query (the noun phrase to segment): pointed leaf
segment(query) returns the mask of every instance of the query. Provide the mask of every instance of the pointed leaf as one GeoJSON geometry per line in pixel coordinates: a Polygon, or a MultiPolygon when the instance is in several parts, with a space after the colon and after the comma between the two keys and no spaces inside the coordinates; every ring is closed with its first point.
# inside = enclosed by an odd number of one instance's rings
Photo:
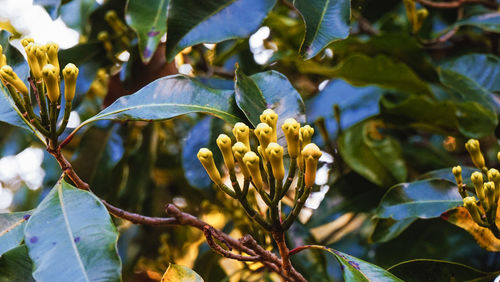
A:
{"type": "Polygon", "coordinates": [[[454,207],[460,206],[463,202],[455,183],[446,180],[438,179],[429,179],[406,183],[399,184],[390,188],[383,197],[376,212],[376,216],[382,218],[391,218],[399,220],[416,217],[421,218],[431,218],[440,216],[442,212],[454,207]]]}
{"type": "Polygon", "coordinates": [[[490,54],[468,54],[447,62],[440,67],[443,69],[448,69],[465,76],[475,81],[484,88],[490,91],[500,91],[500,70],[498,67],[500,64],[500,58],[490,54]]]}
{"type": "Polygon", "coordinates": [[[51,281],[56,277],[61,281],[120,281],[121,265],[116,246],[118,237],[117,231],[105,207],[97,197],[90,193],[76,188],[61,180],[56,185],[40,204],[30,218],[25,229],[25,241],[29,250],[29,254],[34,263],[33,275],[36,280],[51,281]]]}
{"type": "Polygon", "coordinates": [[[28,282],[35,281],[31,275],[32,267],[32,261],[28,255],[28,251],[26,245],[21,245],[3,254],[0,258],[0,282],[6,282],[17,281],[28,282]]]}
{"type": "Polygon", "coordinates": [[[472,280],[477,281],[493,281],[500,273],[498,272],[484,272],[473,268],[463,264],[448,261],[425,259],[416,259],[399,263],[389,268],[388,271],[404,280],[408,282],[427,281],[468,281],[472,280]]]}
{"type": "Polygon", "coordinates": [[[169,264],[169,266],[163,276],[161,280],[161,282],[202,282],[204,281],[197,273],[190,269],[184,266],[173,264],[169,264]]]}
{"type": "Polygon", "coordinates": [[[301,15],[305,23],[306,31],[300,50],[301,55],[308,59],[312,58],[316,55],[328,45],[333,42],[340,39],[344,39],[348,37],[350,28],[349,24],[351,14],[350,7],[350,0],[295,0],[293,3],[301,15]]]}
{"type": "Polygon", "coordinates": [[[166,33],[167,9],[170,0],[129,0],[126,10],[126,22],[137,32],[138,38],[138,44],[141,58],[144,63],[147,63],[155,52],[161,38],[166,33]]]}
{"type": "Polygon", "coordinates": [[[170,61],[174,58],[176,54],[185,48],[200,43],[215,43],[234,38],[246,37],[256,30],[267,14],[275,6],[276,0],[206,0],[202,1],[192,0],[171,0],[167,16],[167,41],[166,52],[167,60],[170,61]]]}
{"type": "MultiPolygon", "coordinates": [[[[441,218],[465,230],[471,234],[479,245],[483,248],[489,251],[496,252],[500,252],[500,239],[496,238],[493,234],[491,230],[487,228],[479,226],[472,218],[469,213],[467,209],[463,207],[457,207],[445,212],[441,216],[441,218]]],[[[500,209],[497,209],[497,219],[500,215],[500,209]]]]}
{"type": "Polygon", "coordinates": [[[23,241],[24,237],[24,228],[29,217],[32,211],[28,211],[26,212],[4,213],[0,214],[0,255],[11,249],[16,247],[23,241]]]}
{"type": "Polygon", "coordinates": [[[82,123],[76,130],[92,122],[100,120],[144,120],[148,121],[159,120],[163,120],[189,113],[197,112],[201,112],[213,115],[230,123],[235,123],[241,120],[241,115],[239,110],[234,103],[233,96],[233,91],[212,89],[207,87],[196,81],[186,76],[180,75],[174,75],[157,79],[135,93],[118,99],[111,105],[93,117],[82,123]]]}

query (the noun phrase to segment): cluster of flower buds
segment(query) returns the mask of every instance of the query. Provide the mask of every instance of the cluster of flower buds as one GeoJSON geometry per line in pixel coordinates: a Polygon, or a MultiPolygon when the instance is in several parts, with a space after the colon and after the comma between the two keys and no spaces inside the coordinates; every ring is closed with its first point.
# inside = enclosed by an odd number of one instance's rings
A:
{"type": "MultiPolygon", "coordinates": [[[[470,177],[472,183],[474,187],[475,196],[469,196],[467,190],[462,178],[462,168],[458,166],[453,167],[452,172],[454,175],[461,195],[463,199],[464,207],[468,210],[471,217],[478,225],[489,228],[495,233],[499,233],[495,222],[499,198],[500,198],[500,173],[495,167],[488,170],[482,153],[481,153],[479,141],[471,138],[465,145],[466,150],[468,151],[473,163],[480,171],[473,172],[470,177]]],[[[498,156],[500,162],[500,152],[498,156]]]]}
{"type": "Polygon", "coordinates": [[[104,19],[111,28],[113,32],[112,36],[108,31],[104,30],[98,33],[97,37],[99,41],[103,44],[103,46],[106,51],[108,57],[114,61],[116,60],[114,53],[115,52],[114,47],[113,41],[118,40],[119,46],[123,48],[120,52],[124,50],[129,49],[131,40],[135,35],[134,31],[129,28],[118,16],[115,10],[109,10],[105,15],[104,19]]]}
{"type": "Polygon", "coordinates": [[[232,183],[232,189],[225,185],[215,164],[212,152],[205,148],[200,149],[197,156],[211,179],[219,188],[232,197],[238,199],[249,215],[254,218],[265,228],[278,225],[283,231],[288,228],[301,210],[314,185],[318,161],[322,154],[319,148],[310,141],[315,130],[308,125],[302,126],[293,118],[286,119],[281,127],[286,139],[290,164],[287,177],[285,179],[284,154],[284,148],[277,143],[277,130],[278,116],[272,109],[267,109],[260,116],[261,123],[258,124],[253,132],[258,141],[257,152],[252,151],[250,144],[251,131],[248,126],[240,122],[235,124],[232,131],[236,140],[234,144],[229,136],[221,133],[217,139],[217,144],[221,152],[232,183]],[[250,182],[271,210],[271,223],[267,222],[249,206],[246,197],[250,182]],[[291,212],[283,222],[279,213],[279,207],[280,201],[287,193],[299,167],[295,195],[295,202],[291,212]],[[236,177],[235,170],[237,163],[244,178],[243,190],[241,189],[236,177]]]}
{"type": "Polygon", "coordinates": [[[58,45],[53,43],[42,45],[36,44],[32,38],[23,38],[21,42],[27,54],[27,58],[31,73],[30,86],[30,90],[7,63],[0,45],[0,79],[2,83],[8,90],[12,99],[19,110],[23,115],[33,126],[50,140],[52,145],[57,145],[57,138],[65,129],[70,116],[72,101],[75,95],[76,83],[79,70],[76,66],[70,63],[66,65],[62,71],[62,75],[64,79],[64,91],[65,105],[64,116],[61,125],[57,129],[57,121],[60,109],[61,100],[60,87],[61,80],[60,75],[61,72],[58,57],[58,45]],[[40,114],[39,116],[34,113],[32,101],[34,98],[38,104],[40,114]]]}

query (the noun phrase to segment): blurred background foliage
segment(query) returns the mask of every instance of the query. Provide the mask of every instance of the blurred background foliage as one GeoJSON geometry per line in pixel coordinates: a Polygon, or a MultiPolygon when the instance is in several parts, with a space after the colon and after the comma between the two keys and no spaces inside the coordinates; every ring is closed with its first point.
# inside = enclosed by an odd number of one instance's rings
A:
{"type": "MultiPolygon", "coordinates": [[[[41,4],[54,19],[60,17],[65,24],[79,33],[79,44],[60,52],[61,65],[73,61],[80,69],[75,107],[77,123],[91,117],[120,97],[133,93],[158,78],[177,73],[183,73],[214,89],[234,90],[235,63],[246,76],[273,69],[285,75],[304,101],[306,120],[316,128],[315,140],[330,157],[325,159],[320,172],[322,181],[307,208],[287,235],[290,248],[303,244],[322,244],[386,268],[407,260],[426,258],[457,262],[488,272],[500,270],[499,254],[479,248],[472,235],[439,217],[443,212],[461,204],[451,171],[453,165],[471,165],[463,146],[467,138],[479,138],[488,163],[497,168],[496,153],[500,150],[498,124],[500,80],[499,52],[500,14],[482,5],[465,5],[457,10],[427,8],[428,16],[419,22],[408,20],[411,15],[401,0],[342,0],[327,8],[339,21],[336,26],[320,26],[317,12],[308,1],[182,1],[87,0],[33,1],[41,4]],[[209,23],[204,22],[207,17],[217,13],[222,6],[229,10],[227,17],[217,16],[209,23]],[[120,26],[105,17],[109,10],[115,11],[120,26]],[[323,39],[312,38],[315,26],[323,39]],[[404,206],[422,203],[416,210],[404,206]],[[341,117],[336,121],[334,105],[341,117]],[[439,202],[425,205],[430,199],[439,202]]],[[[233,235],[250,233],[262,243],[270,244],[270,239],[249,220],[237,203],[217,193],[195,156],[200,147],[215,147],[215,137],[222,132],[229,132],[230,126],[219,119],[201,114],[187,114],[174,119],[156,123],[100,121],[81,130],[65,150],[76,170],[98,196],[123,209],[151,216],[164,216],[164,204],[172,203],[233,235]]],[[[158,281],[170,262],[191,267],[207,281],[257,280],[269,275],[251,271],[260,266],[222,259],[207,246],[201,232],[188,227],[162,228],[133,225],[116,219],[120,235],[118,246],[123,263],[123,281],[158,281]]],[[[0,123],[0,203],[3,210],[19,211],[33,209],[60,177],[60,169],[51,156],[43,151],[30,132],[0,123]]],[[[340,269],[332,256],[315,250],[293,255],[293,265],[311,281],[341,280],[340,269]]],[[[0,33],[0,44],[15,43],[23,34],[4,24],[0,33]]],[[[7,52],[10,62],[19,62],[18,70],[26,66],[12,45],[7,52]]],[[[408,274],[414,265],[402,270],[408,274]]]]}

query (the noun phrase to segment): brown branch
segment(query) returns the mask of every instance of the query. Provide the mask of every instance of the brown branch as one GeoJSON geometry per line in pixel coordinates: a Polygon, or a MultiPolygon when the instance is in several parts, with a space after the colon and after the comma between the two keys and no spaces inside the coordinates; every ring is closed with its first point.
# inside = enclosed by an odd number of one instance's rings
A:
{"type": "Polygon", "coordinates": [[[212,249],[221,255],[227,258],[234,259],[240,261],[259,261],[261,257],[257,255],[253,256],[246,256],[235,254],[223,248],[213,240],[212,234],[215,233],[215,229],[212,226],[206,225],[203,230],[205,236],[208,244],[212,249]]]}
{"type": "Polygon", "coordinates": [[[302,245],[304,246],[300,246],[295,248],[291,250],[290,249],[289,256],[294,255],[300,252],[309,248],[314,248],[314,246],[310,245],[302,245]]]}
{"type": "Polygon", "coordinates": [[[457,0],[450,2],[435,2],[428,0],[414,0],[417,2],[423,5],[433,8],[449,9],[454,8],[458,8],[464,5],[475,4],[479,4],[487,7],[493,9],[497,9],[498,7],[497,3],[496,2],[492,2],[485,0],[457,0]]]}
{"type": "Polygon", "coordinates": [[[278,247],[278,249],[282,259],[283,271],[284,269],[285,274],[289,274],[291,270],[292,267],[291,262],[289,256],[289,250],[286,244],[284,236],[284,233],[280,231],[281,232],[272,232],[273,239],[274,239],[278,247]]]}

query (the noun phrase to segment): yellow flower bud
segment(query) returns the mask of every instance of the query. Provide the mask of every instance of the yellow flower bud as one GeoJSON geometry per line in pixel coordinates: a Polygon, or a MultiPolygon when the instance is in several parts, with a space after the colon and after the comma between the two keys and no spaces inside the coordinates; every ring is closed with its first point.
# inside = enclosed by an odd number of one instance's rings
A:
{"type": "Polygon", "coordinates": [[[285,173],[284,165],[283,160],[283,147],[276,143],[273,142],[269,144],[265,150],[267,158],[271,165],[273,174],[275,178],[279,182],[280,182],[284,179],[285,173]]]}
{"type": "Polygon", "coordinates": [[[260,160],[258,156],[254,152],[250,151],[244,155],[243,160],[246,166],[247,167],[252,178],[252,180],[257,189],[263,189],[263,182],[260,169],[259,162],[260,160]]]}
{"type": "Polygon", "coordinates": [[[308,143],[304,148],[301,153],[302,156],[305,162],[305,183],[306,187],[312,187],[315,181],[316,174],[318,161],[322,154],[321,150],[319,149],[317,145],[313,143],[308,143]]]}
{"type": "Polygon", "coordinates": [[[476,194],[478,198],[481,202],[484,202],[485,201],[485,197],[483,183],[483,177],[481,172],[473,172],[471,176],[471,180],[475,188],[476,194]]]}
{"type": "Polygon", "coordinates": [[[301,149],[303,149],[307,144],[311,143],[312,137],[314,133],[314,128],[308,125],[304,125],[306,126],[301,127],[299,131],[299,138],[301,145],[301,149]]]}
{"type": "Polygon", "coordinates": [[[474,139],[470,139],[465,145],[466,150],[468,151],[472,160],[474,164],[477,168],[481,169],[486,166],[485,165],[485,161],[483,156],[480,150],[480,145],[479,141],[474,139]]]}
{"type": "Polygon", "coordinates": [[[233,153],[236,159],[245,178],[247,179],[251,176],[250,175],[249,171],[244,161],[243,160],[244,155],[249,151],[247,147],[244,143],[240,142],[236,142],[232,147],[233,153]]]}
{"type": "Polygon", "coordinates": [[[35,46],[35,55],[38,62],[38,64],[42,69],[42,73],[43,71],[44,66],[48,64],[48,59],[46,51],[44,46],[36,45],[35,46]]]}
{"type": "Polygon", "coordinates": [[[23,47],[26,48],[29,43],[34,43],[34,39],[32,38],[24,38],[20,41],[23,47]]]}
{"type": "Polygon", "coordinates": [[[62,72],[64,79],[65,88],[64,93],[66,101],[70,102],[74,99],[76,87],[77,78],[79,71],[79,70],[74,64],[68,63],[65,67],[62,72]]]}
{"type": "Polygon", "coordinates": [[[48,59],[48,63],[53,65],[54,66],[59,70],[60,69],[58,57],[58,52],[59,48],[58,44],[54,43],[49,43],[45,45],[45,49],[47,54],[48,59]]]}
{"type": "Polygon", "coordinates": [[[27,56],[28,63],[32,73],[36,80],[39,81],[42,77],[42,73],[41,68],[39,65],[37,58],[35,54],[36,52],[36,47],[33,43],[29,43],[25,48],[25,49],[27,56]]]}
{"type": "Polygon", "coordinates": [[[476,199],[473,197],[467,197],[463,199],[464,205],[464,206],[469,212],[473,220],[480,225],[484,225],[484,221],[482,219],[481,214],[479,208],[476,203],[476,199]]]}
{"type": "Polygon", "coordinates": [[[58,71],[53,65],[49,64],[48,64],[43,67],[42,73],[43,77],[43,78],[47,88],[47,95],[49,99],[52,103],[56,103],[58,101],[60,94],[60,92],[58,80],[58,71]]]}
{"type": "Polygon", "coordinates": [[[277,127],[278,115],[271,109],[267,109],[263,111],[263,112],[260,116],[260,118],[261,122],[266,123],[272,128],[272,135],[271,142],[277,142],[277,127]]]}
{"type": "Polygon", "coordinates": [[[227,168],[231,171],[233,171],[235,166],[234,161],[234,159],[232,151],[232,144],[231,140],[228,136],[224,134],[220,134],[217,139],[216,142],[223,156],[224,162],[227,168]]]}
{"type": "Polygon", "coordinates": [[[113,48],[113,47],[110,40],[109,35],[107,31],[102,31],[98,33],[97,37],[99,41],[103,43],[104,48],[107,52],[111,52],[113,48]]]}
{"type": "Polygon", "coordinates": [[[489,181],[493,181],[495,186],[495,203],[497,203],[500,197],[500,172],[497,170],[493,168],[491,168],[488,172],[487,176],[489,181]]]}
{"type": "Polygon", "coordinates": [[[0,68],[6,65],[7,65],[7,61],[6,56],[5,54],[1,54],[0,57],[0,68]]]}
{"type": "Polygon", "coordinates": [[[197,156],[212,181],[219,186],[222,185],[222,180],[219,172],[216,166],[214,161],[212,152],[208,149],[206,148],[201,148],[198,153],[197,156]]]}
{"type": "Polygon", "coordinates": [[[485,200],[482,204],[485,211],[488,211],[496,205],[495,202],[495,186],[494,182],[488,182],[484,183],[485,200]]]}
{"type": "Polygon", "coordinates": [[[456,166],[452,168],[452,172],[455,177],[457,185],[459,185],[463,184],[462,174],[462,170],[461,166],[456,166]]]}
{"type": "Polygon", "coordinates": [[[242,142],[243,143],[247,146],[248,150],[250,150],[250,143],[249,141],[250,131],[249,127],[245,124],[241,122],[239,122],[234,125],[232,132],[238,142],[242,142]]]}
{"type": "Polygon", "coordinates": [[[11,85],[24,95],[28,95],[29,94],[28,89],[26,86],[13,70],[9,65],[4,65],[0,70],[0,77],[6,82],[11,85]]]}
{"type": "Polygon", "coordinates": [[[500,163],[500,152],[498,152],[497,155],[497,159],[500,163]]]}
{"type": "MultiPolygon", "coordinates": [[[[266,149],[270,142],[271,142],[273,134],[272,133],[272,128],[266,123],[259,123],[256,128],[255,127],[254,133],[259,141],[260,144],[263,149],[266,149]]],[[[264,158],[267,159],[267,157],[264,158]]]]}
{"type": "Polygon", "coordinates": [[[300,152],[299,135],[300,128],[300,124],[296,120],[292,118],[287,118],[289,119],[286,119],[282,126],[282,129],[285,135],[288,147],[288,152],[290,157],[293,158],[297,158],[300,152]]]}
{"type": "Polygon", "coordinates": [[[109,10],[105,15],[105,19],[106,21],[112,28],[117,34],[126,30],[126,26],[124,24],[119,18],[115,11],[113,10],[109,10]]]}
{"type": "Polygon", "coordinates": [[[258,152],[261,157],[262,157],[263,161],[263,166],[266,171],[267,171],[267,162],[266,158],[265,151],[261,146],[258,146],[257,149],[258,152]]]}

